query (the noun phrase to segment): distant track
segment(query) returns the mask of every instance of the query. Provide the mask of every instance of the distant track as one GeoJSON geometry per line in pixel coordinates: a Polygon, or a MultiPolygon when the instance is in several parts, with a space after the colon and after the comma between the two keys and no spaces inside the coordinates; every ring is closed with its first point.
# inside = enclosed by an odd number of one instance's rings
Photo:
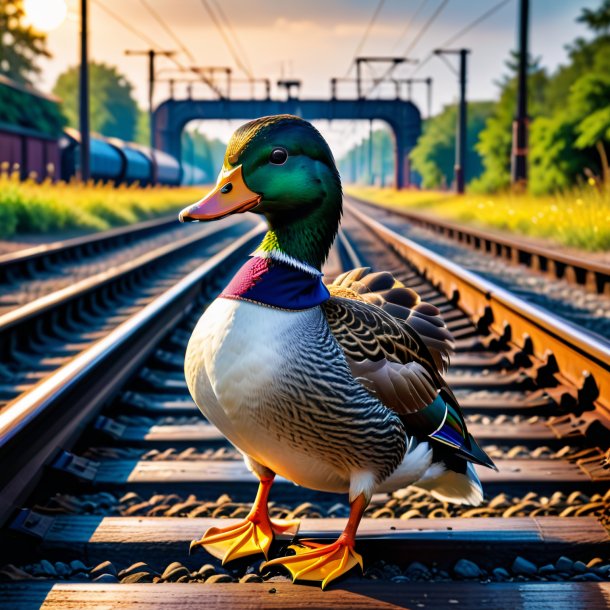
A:
{"type": "Polygon", "coordinates": [[[349,195],[348,199],[373,208],[380,208],[408,219],[412,224],[425,228],[482,252],[502,259],[512,264],[522,264],[537,272],[581,286],[592,293],[610,295],[610,265],[597,262],[533,244],[516,237],[512,238],[443,219],[429,214],[401,209],[376,203],[349,195]]]}

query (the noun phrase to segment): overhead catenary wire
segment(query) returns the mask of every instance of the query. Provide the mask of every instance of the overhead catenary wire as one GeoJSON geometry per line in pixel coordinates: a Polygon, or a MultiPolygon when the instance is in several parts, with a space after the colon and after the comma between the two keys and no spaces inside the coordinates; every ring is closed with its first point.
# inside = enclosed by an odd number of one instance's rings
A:
{"type": "Polygon", "coordinates": [[[346,72],[344,77],[347,77],[351,71],[357,58],[360,54],[377,19],[381,10],[385,4],[385,0],[379,0],[379,1],[368,23],[356,49],[354,52],[352,59],[346,72]]]}
{"type": "MultiPolygon", "coordinates": [[[[403,56],[406,58],[419,42],[424,35],[440,15],[447,6],[450,0],[443,0],[441,2],[423,25],[408,47],[404,51],[403,56]]],[[[383,74],[380,78],[375,80],[375,81],[365,96],[366,97],[376,89],[378,85],[390,75],[395,69],[397,64],[392,64],[383,74]]]]}
{"type": "Polygon", "coordinates": [[[104,4],[99,0],[93,0],[93,3],[118,23],[135,36],[155,50],[159,49],[157,43],[134,27],[127,21],[104,4]]]}
{"type": "Polygon", "coordinates": [[[441,4],[439,5],[425,23],[409,45],[405,50],[403,56],[407,57],[416,46],[424,35],[428,30],[434,22],[440,15],[449,3],[449,0],[442,0],[441,4]]]}
{"type": "Polygon", "coordinates": [[[415,21],[429,0],[422,0],[412,17],[408,20],[407,24],[393,46],[393,51],[401,44],[402,40],[406,37],[412,26],[415,21]]]}
{"type": "MultiPolygon", "coordinates": [[[[439,48],[445,48],[452,45],[469,32],[481,23],[493,15],[513,0],[501,0],[501,1],[486,11],[469,24],[460,30],[454,35],[437,47],[439,48]]],[[[412,76],[421,69],[434,56],[434,52],[432,51],[415,67],[411,74],[412,76]]]]}
{"type": "Polygon", "coordinates": [[[221,3],[212,0],[215,7],[220,16],[232,37],[234,42],[237,47],[250,74],[253,74],[252,66],[250,62],[247,54],[244,48],[241,43],[239,38],[236,34],[231,22],[226,13],[222,8],[221,3]]]}
{"type": "Polygon", "coordinates": [[[196,63],[196,59],[191,51],[173,31],[169,26],[167,22],[150,4],[147,0],[140,0],[140,2],[148,12],[165,32],[173,41],[188,58],[191,62],[196,63]]]}
{"type": "Polygon", "coordinates": [[[238,68],[242,70],[249,78],[254,78],[253,75],[248,68],[244,64],[234,47],[230,39],[227,35],[218,17],[214,12],[210,4],[207,0],[201,0],[202,5],[208,14],[218,32],[221,36],[230,53],[238,68]]]}
{"type": "MultiPolygon", "coordinates": [[[[135,28],[127,21],[99,0],[93,0],[93,3],[126,29],[146,44],[153,50],[157,52],[161,50],[157,42],[152,39],[135,28]]],[[[167,55],[168,59],[175,64],[180,71],[187,73],[192,72],[188,68],[173,55],[167,55]]],[[[222,97],[221,93],[208,79],[201,75],[200,74],[200,79],[214,91],[218,95],[222,97]]]]}

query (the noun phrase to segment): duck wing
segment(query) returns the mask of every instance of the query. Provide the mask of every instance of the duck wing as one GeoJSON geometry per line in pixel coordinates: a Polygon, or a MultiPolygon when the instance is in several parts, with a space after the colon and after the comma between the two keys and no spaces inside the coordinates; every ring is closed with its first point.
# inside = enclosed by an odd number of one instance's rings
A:
{"type": "Polygon", "coordinates": [[[328,287],[332,294],[354,298],[376,305],[394,317],[402,321],[419,336],[428,349],[436,367],[441,374],[447,372],[454,346],[453,338],[441,316],[440,311],[433,305],[422,300],[417,292],[407,287],[389,272],[373,272],[367,267],[361,267],[338,276],[328,287]]]}
{"type": "Polygon", "coordinates": [[[468,431],[459,404],[438,370],[439,362],[446,362],[442,356],[449,349],[450,335],[443,326],[424,320],[429,324],[446,331],[443,335],[443,350],[437,350],[437,358],[422,336],[409,322],[410,314],[403,311],[407,297],[417,305],[422,303],[417,293],[401,285],[376,291],[371,290],[383,280],[383,285],[387,286],[392,275],[386,272],[382,278],[375,274],[368,284],[362,281],[368,274],[368,269],[361,268],[340,276],[328,287],[332,297],[322,305],[331,332],[343,350],[354,377],[386,406],[401,417],[409,434],[421,439],[433,439],[439,459],[450,459],[454,455],[466,460],[493,467],[491,460],[478,446],[468,431]],[[404,304],[395,304],[392,299],[397,294],[404,304]]]}

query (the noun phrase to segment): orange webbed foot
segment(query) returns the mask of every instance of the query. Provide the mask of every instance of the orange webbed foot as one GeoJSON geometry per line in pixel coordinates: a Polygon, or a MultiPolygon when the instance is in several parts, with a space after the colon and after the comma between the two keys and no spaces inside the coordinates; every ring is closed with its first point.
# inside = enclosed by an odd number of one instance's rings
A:
{"type": "Polygon", "coordinates": [[[203,547],[213,556],[222,560],[222,564],[247,556],[262,553],[267,558],[269,549],[275,535],[288,535],[292,537],[296,535],[300,524],[300,520],[283,520],[261,519],[254,516],[248,516],[247,518],[236,524],[220,528],[216,527],[209,528],[201,539],[192,542],[190,546],[190,552],[199,547],[203,547]]]}
{"type": "Polygon", "coordinates": [[[321,586],[323,590],[329,583],[358,565],[363,569],[363,563],[362,556],[355,551],[353,544],[343,541],[341,538],[332,544],[321,544],[306,540],[290,546],[289,549],[294,550],[296,554],[291,556],[277,558],[265,563],[264,568],[280,565],[288,569],[294,581],[298,580],[315,581],[321,581],[321,586]]]}

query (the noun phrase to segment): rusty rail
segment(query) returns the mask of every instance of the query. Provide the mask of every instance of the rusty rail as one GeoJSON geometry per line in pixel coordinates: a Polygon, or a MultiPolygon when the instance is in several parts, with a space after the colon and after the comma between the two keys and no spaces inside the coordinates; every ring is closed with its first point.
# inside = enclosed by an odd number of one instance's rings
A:
{"type": "Polygon", "coordinates": [[[537,307],[520,300],[505,290],[447,260],[397,233],[349,206],[349,210],[362,223],[388,244],[404,259],[475,321],[480,329],[492,331],[518,347],[534,355],[560,383],[565,380],[577,389],[579,402],[596,409],[605,420],[610,420],[610,344],[591,335],[537,307]]]}
{"type": "Polygon", "coordinates": [[[561,279],[573,284],[581,285],[591,293],[610,295],[610,265],[593,261],[540,246],[525,241],[439,218],[422,212],[408,211],[358,198],[350,195],[346,198],[355,202],[375,208],[380,208],[408,219],[411,223],[457,241],[472,248],[506,260],[513,264],[523,264],[535,271],[545,274],[555,279],[561,279]]]}

